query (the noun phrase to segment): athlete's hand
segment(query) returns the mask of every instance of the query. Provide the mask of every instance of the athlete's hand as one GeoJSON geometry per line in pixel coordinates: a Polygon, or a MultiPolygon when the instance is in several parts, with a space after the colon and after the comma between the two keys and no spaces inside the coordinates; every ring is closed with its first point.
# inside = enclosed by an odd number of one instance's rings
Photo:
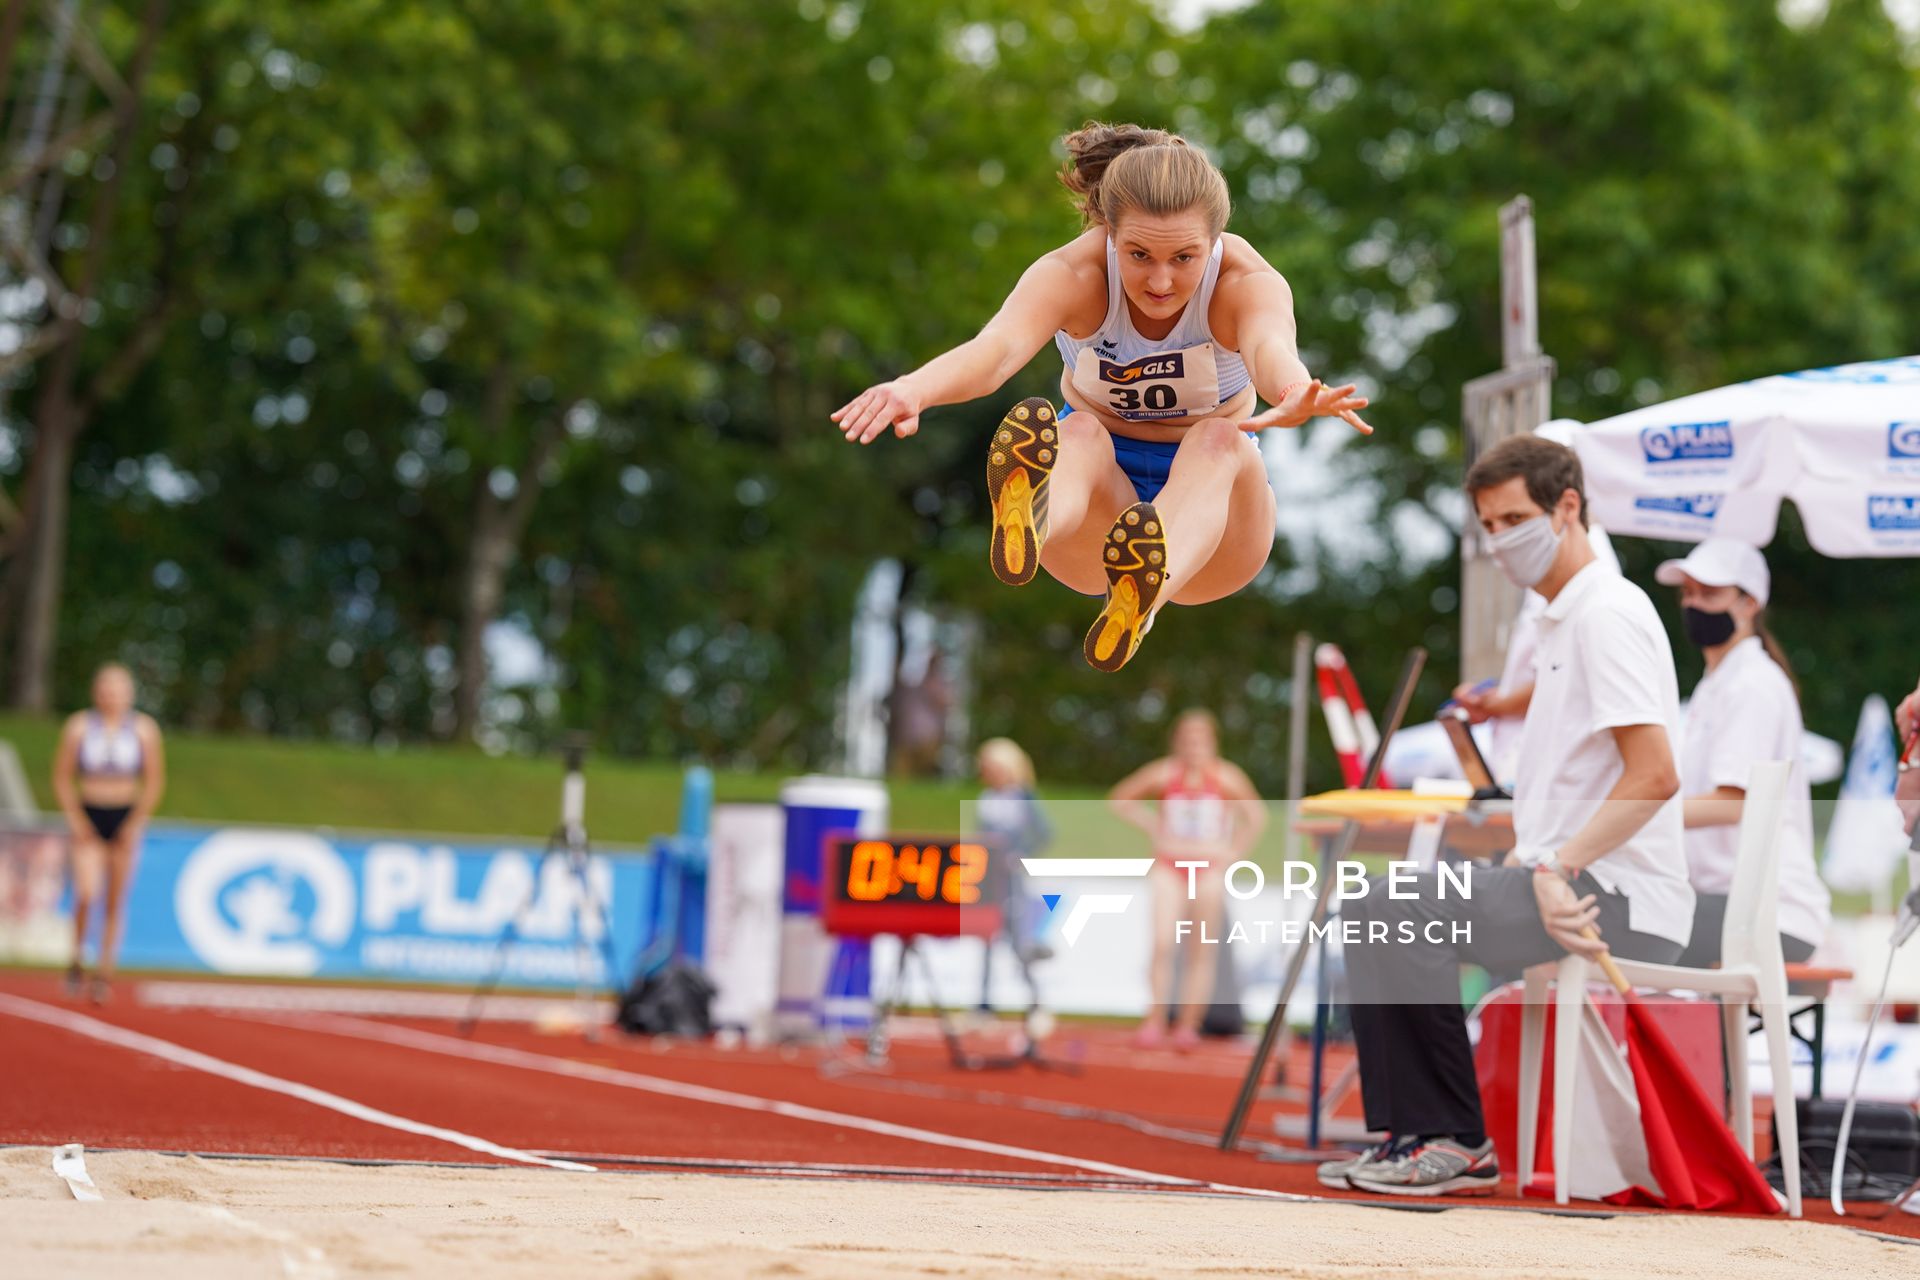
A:
{"type": "Polygon", "coordinates": [[[1366,397],[1355,395],[1357,383],[1334,388],[1325,386],[1319,379],[1311,379],[1290,387],[1279,404],[1240,424],[1243,430],[1255,430],[1267,427],[1295,428],[1319,416],[1337,416],[1362,434],[1371,434],[1374,429],[1358,416],[1358,411],[1370,404],[1366,397]]]}
{"type": "Polygon", "coordinates": [[[922,405],[918,396],[903,380],[894,380],[873,386],[829,416],[852,443],[869,444],[891,426],[896,436],[903,439],[917,433],[922,405]]]}

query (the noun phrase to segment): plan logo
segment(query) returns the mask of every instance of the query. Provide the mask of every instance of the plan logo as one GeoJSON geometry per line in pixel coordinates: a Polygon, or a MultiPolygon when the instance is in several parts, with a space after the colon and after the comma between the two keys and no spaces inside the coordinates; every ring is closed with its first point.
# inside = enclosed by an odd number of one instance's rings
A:
{"type": "Polygon", "coordinates": [[[344,944],[354,930],[357,897],[353,877],[344,860],[325,839],[299,832],[235,829],[215,833],[188,856],[175,887],[175,911],[183,937],[195,953],[215,971],[284,976],[311,976],[321,968],[322,950],[344,944]]]}
{"type": "Polygon", "coordinates": [[[1729,421],[1687,424],[1643,429],[1640,437],[1645,461],[1650,464],[1731,460],[1735,451],[1733,435],[1729,421]]]}
{"type": "MultiPolygon", "coordinates": [[[[1151,870],[1155,859],[1043,858],[1022,858],[1021,862],[1028,875],[1037,879],[1106,879],[1118,877],[1144,878],[1151,870]]],[[[1124,914],[1135,896],[1131,894],[1102,894],[1081,895],[1075,898],[1061,927],[1061,937],[1070,948],[1076,943],[1090,920],[1097,915],[1124,914]]],[[[1056,909],[1065,894],[1043,894],[1050,910],[1056,909]]]]}
{"type": "Polygon", "coordinates": [[[1724,495],[1716,493],[1662,496],[1643,496],[1635,499],[1634,505],[1637,510],[1655,513],[1674,515],[1709,521],[1716,516],[1723,500],[1724,495]]]}
{"type": "Polygon", "coordinates": [[[1920,459],[1920,420],[1890,423],[1888,442],[1888,454],[1891,459],[1920,459]]]}
{"type": "Polygon", "coordinates": [[[1868,499],[1868,526],[1874,532],[1920,532],[1920,495],[1871,495],[1868,499]]]}

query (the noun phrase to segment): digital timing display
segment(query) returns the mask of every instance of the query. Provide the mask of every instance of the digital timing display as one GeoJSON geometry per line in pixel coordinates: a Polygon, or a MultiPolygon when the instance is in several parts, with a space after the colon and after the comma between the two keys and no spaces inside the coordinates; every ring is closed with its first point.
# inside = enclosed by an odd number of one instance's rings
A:
{"type": "Polygon", "coordinates": [[[997,896],[989,891],[991,878],[998,870],[989,844],[952,837],[866,836],[828,835],[823,842],[824,876],[823,924],[829,933],[847,936],[882,934],[941,936],[991,935],[1000,929],[1001,911],[997,896]]]}

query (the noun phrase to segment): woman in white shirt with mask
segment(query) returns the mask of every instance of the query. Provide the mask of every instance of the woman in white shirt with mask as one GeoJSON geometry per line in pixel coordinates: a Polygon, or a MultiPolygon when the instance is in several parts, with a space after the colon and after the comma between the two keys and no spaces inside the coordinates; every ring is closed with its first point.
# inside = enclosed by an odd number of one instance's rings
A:
{"type": "Polygon", "coordinates": [[[1686,635],[1704,652],[1707,668],[1686,709],[1680,764],[1689,874],[1697,897],[1692,941],[1678,963],[1694,968],[1719,963],[1723,921],[1737,857],[1738,833],[1749,770],[1757,761],[1784,760],[1794,763],[1783,819],[1785,826],[1780,854],[1778,921],[1785,960],[1804,963],[1825,935],[1830,915],[1830,894],[1814,868],[1810,787],[1800,760],[1803,726],[1798,693],[1783,654],[1762,620],[1771,588],[1768,566],[1758,549],[1733,539],[1713,538],[1698,544],[1686,558],[1664,562],[1655,573],[1658,583],[1678,588],[1686,635]]]}

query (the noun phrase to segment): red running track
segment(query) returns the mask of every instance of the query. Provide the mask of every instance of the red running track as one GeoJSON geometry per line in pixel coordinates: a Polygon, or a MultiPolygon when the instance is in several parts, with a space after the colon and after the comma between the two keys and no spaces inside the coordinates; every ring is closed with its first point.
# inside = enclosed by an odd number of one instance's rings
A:
{"type": "MultiPolygon", "coordinates": [[[[853,1056],[818,1051],[724,1050],[711,1045],[545,1035],[519,1024],[487,1024],[467,1043],[445,1022],[144,1007],[124,983],[118,1000],[100,1010],[67,1002],[52,979],[0,974],[0,1039],[12,1084],[0,1093],[0,1142],[314,1157],[496,1162],[504,1159],[253,1086],[88,1035],[130,1032],[422,1125],[478,1137],[508,1148],[622,1168],[620,1159],[798,1165],[890,1168],[917,1176],[936,1169],[1025,1178],[1037,1185],[1120,1185],[1131,1189],[1214,1190],[1363,1199],[1320,1188],[1308,1163],[1279,1163],[1215,1150],[1210,1143],[1231,1102],[1246,1049],[1222,1045],[1191,1057],[1122,1051],[1113,1032],[1087,1031],[1087,1070],[1076,1076],[1028,1070],[957,1072],[935,1044],[902,1037],[887,1073],[862,1071],[853,1056]]],[[[1920,1238],[1920,1219],[1894,1213],[1878,1219],[1848,1216],[1847,1224],[1920,1238]]],[[[1270,1133],[1273,1104],[1262,1104],[1248,1133],[1270,1133]]],[[[1452,1203],[1520,1205],[1505,1187],[1502,1195],[1452,1203]]],[[[1833,1220],[1830,1212],[1809,1202],[1808,1218],[1833,1220]]]]}

